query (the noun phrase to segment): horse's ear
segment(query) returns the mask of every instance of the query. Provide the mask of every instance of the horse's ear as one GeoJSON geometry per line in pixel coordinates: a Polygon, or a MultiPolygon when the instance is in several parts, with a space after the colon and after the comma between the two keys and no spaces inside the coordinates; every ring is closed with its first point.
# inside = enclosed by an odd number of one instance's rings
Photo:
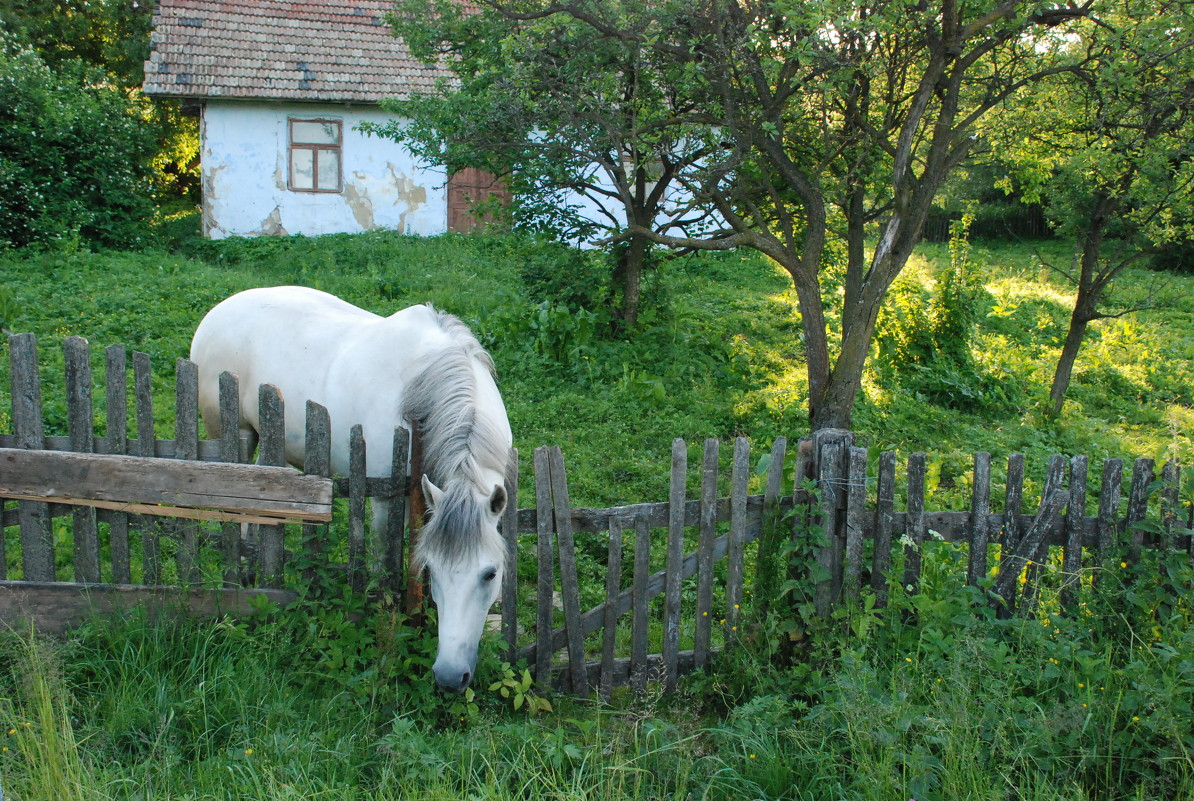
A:
{"type": "Polygon", "coordinates": [[[505,489],[500,485],[495,487],[494,491],[490,499],[490,511],[493,515],[497,516],[501,515],[505,508],[507,501],[507,495],[505,489]]]}
{"type": "Polygon", "coordinates": [[[443,491],[432,483],[425,473],[422,477],[422,485],[424,496],[428,503],[428,508],[432,509],[439,504],[443,494],[443,491]]]}

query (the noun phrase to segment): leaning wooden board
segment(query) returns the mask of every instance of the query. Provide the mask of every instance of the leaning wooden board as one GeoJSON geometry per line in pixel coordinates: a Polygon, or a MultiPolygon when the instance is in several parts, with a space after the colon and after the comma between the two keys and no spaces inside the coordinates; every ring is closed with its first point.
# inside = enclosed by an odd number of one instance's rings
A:
{"type": "Polygon", "coordinates": [[[332,479],[306,475],[289,468],[177,460],[131,456],[0,448],[0,497],[96,507],[135,513],[203,520],[265,523],[330,521],[332,514],[332,479]]]}
{"type": "Polygon", "coordinates": [[[60,634],[92,618],[126,613],[141,604],[150,616],[174,613],[204,617],[227,615],[240,618],[263,606],[263,602],[284,606],[297,599],[297,593],[285,590],[244,588],[190,589],[180,587],[52,582],[0,581],[0,625],[19,629],[30,627],[41,633],[60,634]]]}

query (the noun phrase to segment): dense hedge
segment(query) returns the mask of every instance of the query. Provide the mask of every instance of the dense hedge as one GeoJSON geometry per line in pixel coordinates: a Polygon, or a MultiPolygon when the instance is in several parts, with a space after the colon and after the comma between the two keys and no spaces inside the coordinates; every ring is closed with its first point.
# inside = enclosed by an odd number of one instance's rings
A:
{"type": "Polygon", "coordinates": [[[157,147],[152,128],[146,125],[147,102],[112,85],[102,73],[73,62],[51,70],[35,52],[0,37],[0,247],[80,241],[107,246],[141,245],[154,208],[150,166],[157,147]]]}

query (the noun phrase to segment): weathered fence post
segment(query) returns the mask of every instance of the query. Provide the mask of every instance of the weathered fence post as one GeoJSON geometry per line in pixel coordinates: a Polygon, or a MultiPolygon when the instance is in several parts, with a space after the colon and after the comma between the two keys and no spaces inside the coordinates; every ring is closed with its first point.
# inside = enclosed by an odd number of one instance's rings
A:
{"type": "Polygon", "coordinates": [[[1088,472],[1088,458],[1080,455],[1071,458],[1070,463],[1069,495],[1065,520],[1065,540],[1062,569],[1061,606],[1068,611],[1073,611],[1077,604],[1077,590],[1079,583],[1082,560],[1088,472]]]}
{"type": "Polygon", "coordinates": [[[367,443],[364,438],[362,424],[355,424],[350,431],[349,511],[348,554],[348,582],[353,592],[363,592],[366,584],[365,553],[365,511],[367,491],[366,486],[367,443]]]}
{"type": "MultiPolygon", "coordinates": [[[[127,416],[128,412],[127,393],[127,356],[125,347],[114,345],[105,349],[105,393],[107,452],[119,455],[127,454],[128,446],[127,416]]],[[[119,512],[109,514],[109,542],[112,564],[112,582],[120,584],[131,584],[131,571],[129,547],[129,515],[119,512]]]]}
{"type": "Polygon", "coordinates": [[[611,695],[614,683],[614,663],[616,639],[617,612],[616,601],[621,589],[621,564],[623,535],[622,522],[618,517],[610,515],[608,526],[609,542],[608,544],[604,610],[602,652],[599,677],[599,696],[607,702],[611,695]]]}
{"type": "Polygon", "coordinates": [[[549,450],[542,446],[534,451],[534,463],[536,498],[537,546],[537,611],[535,669],[535,681],[542,687],[550,686],[552,673],[552,646],[554,579],[554,526],[550,478],[549,450]]]}
{"type": "Polygon", "coordinates": [[[990,470],[991,460],[990,453],[978,452],[973,457],[973,471],[972,494],[969,528],[969,545],[967,583],[971,586],[977,586],[986,577],[988,556],[991,477],[990,470]]]}
{"type": "MultiPolygon", "coordinates": [[[[225,371],[219,375],[220,459],[226,463],[237,463],[241,462],[240,431],[241,410],[240,405],[239,380],[236,374],[225,371]]],[[[223,583],[225,587],[236,587],[242,585],[241,564],[241,539],[242,523],[226,522],[221,526],[221,547],[223,559],[223,583]]]]}
{"type": "MultiPolygon", "coordinates": [[[[284,401],[278,388],[269,384],[259,385],[259,432],[258,461],[262,466],[286,466],[285,443],[285,416],[284,401]]],[[[284,549],[284,527],[280,525],[264,525],[259,528],[258,545],[259,583],[266,588],[277,588],[282,586],[285,554],[284,549]]]]}
{"type": "Polygon", "coordinates": [[[501,528],[506,544],[506,569],[504,573],[501,593],[502,627],[503,637],[507,645],[507,661],[512,664],[516,662],[518,650],[518,619],[517,614],[519,515],[518,503],[519,491],[519,458],[517,449],[512,449],[506,477],[506,492],[507,502],[502,517],[501,528]]]}
{"type": "Polygon", "coordinates": [[[719,443],[717,439],[710,438],[705,441],[704,446],[699,514],[699,541],[697,553],[697,586],[694,641],[694,668],[700,670],[707,666],[712,628],[713,571],[713,542],[716,536],[717,514],[717,490],[719,443]]]}
{"type": "Polygon", "coordinates": [[[579,578],[577,572],[575,548],[571,519],[571,509],[564,463],[561,448],[552,446],[548,451],[550,482],[553,499],[553,514],[558,545],[562,603],[564,612],[571,690],[574,695],[588,697],[588,678],[584,655],[583,635],[580,624],[579,578]]]}
{"type": "Polygon", "coordinates": [[[818,564],[826,576],[814,589],[814,605],[819,616],[828,617],[840,595],[843,582],[844,534],[844,511],[846,507],[848,480],[847,465],[848,449],[853,443],[853,433],[838,429],[825,429],[812,433],[812,451],[815,465],[814,469],[821,500],[815,518],[825,542],[818,549],[816,557],[818,564]]]}
{"type": "MultiPolygon", "coordinates": [[[[331,477],[331,437],[330,416],[326,407],[308,399],[305,410],[305,439],[304,472],[310,475],[331,477]]],[[[309,582],[313,580],[321,569],[327,566],[327,555],[324,536],[325,526],[308,523],[303,526],[302,545],[309,563],[304,569],[304,578],[309,582]]]]}
{"type": "Polygon", "coordinates": [[[731,634],[737,632],[744,580],[744,555],[748,500],[750,460],[749,440],[739,436],[735,441],[731,482],[731,515],[729,535],[726,600],[727,605],[724,627],[724,640],[731,643],[731,634]]]}
{"type": "MultiPolygon", "coordinates": [[[[423,525],[426,512],[426,501],[423,490],[423,448],[421,424],[418,420],[411,420],[407,514],[409,518],[407,527],[406,550],[406,561],[408,565],[413,564],[413,557],[423,525]]],[[[409,569],[406,578],[406,587],[403,600],[404,611],[410,618],[412,624],[423,625],[424,582],[422,572],[409,569]]]]}
{"type": "Polygon", "coordinates": [[[630,684],[635,691],[640,693],[646,688],[648,677],[647,661],[649,620],[648,611],[649,600],[647,587],[650,571],[649,561],[650,553],[649,521],[642,517],[636,517],[634,521],[635,541],[632,594],[632,629],[630,671],[630,684]]]}
{"type": "MultiPolygon", "coordinates": [[[[133,358],[137,437],[135,455],[146,457],[156,457],[156,437],[154,424],[151,363],[149,355],[141,352],[133,352],[133,358]]],[[[161,521],[142,518],[138,521],[142,532],[142,551],[143,555],[142,582],[151,586],[161,584],[161,521]]]]}
{"type": "MultiPolygon", "coordinates": [[[[44,430],[36,338],[30,334],[18,334],[9,337],[13,425],[18,447],[26,449],[39,449],[44,447],[44,430]]],[[[18,503],[23,572],[25,581],[55,581],[55,545],[48,503],[22,501],[18,503]]]]}
{"type": "Polygon", "coordinates": [[[678,671],[680,618],[681,612],[680,572],[683,555],[687,467],[687,447],[684,438],[676,438],[673,442],[672,453],[667,542],[663,648],[663,690],[671,693],[677,685],[678,671]]]}
{"type": "MultiPolygon", "coordinates": [[[[199,459],[198,408],[198,379],[197,366],[188,360],[178,359],[176,363],[176,398],[175,459],[193,461],[199,459]]],[[[173,521],[173,529],[178,537],[176,558],[179,580],[184,583],[193,585],[200,583],[201,577],[198,561],[198,542],[199,526],[196,521],[178,519],[173,521]]]]}
{"type": "Polygon", "coordinates": [[[896,454],[890,451],[880,453],[876,492],[876,504],[874,518],[874,538],[872,566],[872,588],[876,594],[876,608],[883,608],[887,605],[889,593],[888,586],[888,572],[890,568],[894,514],[896,454]]]}
{"type": "Polygon", "coordinates": [[[381,533],[382,547],[382,585],[396,594],[403,590],[406,571],[406,498],[409,492],[407,473],[409,460],[410,432],[402,426],[394,428],[388,497],[384,502],[389,506],[385,531],[381,533]]]}
{"type": "MultiPolygon", "coordinates": [[[[92,393],[92,377],[89,342],[83,337],[73,336],[65,340],[64,349],[68,419],[68,430],[71,449],[76,452],[89,453],[94,451],[94,435],[92,393]]],[[[73,528],[75,581],[81,583],[99,583],[100,577],[98,530],[95,508],[75,505],[71,512],[73,528]]]]}
{"type": "Polygon", "coordinates": [[[1135,461],[1127,510],[1126,529],[1129,536],[1128,562],[1134,563],[1138,561],[1145,542],[1145,530],[1137,525],[1146,518],[1149,490],[1153,482],[1155,461],[1150,458],[1139,458],[1135,461]]]}
{"type": "Polygon", "coordinates": [[[924,453],[916,452],[909,456],[907,471],[908,488],[907,493],[906,524],[905,534],[903,539],[905,559],[902,581],[904,591],[910,595],[915,594],[919,591],[922,565],[922,556],[921,551],[924,545],[926,533],[924,510],[926,478],[926,458],[924,453]]]}

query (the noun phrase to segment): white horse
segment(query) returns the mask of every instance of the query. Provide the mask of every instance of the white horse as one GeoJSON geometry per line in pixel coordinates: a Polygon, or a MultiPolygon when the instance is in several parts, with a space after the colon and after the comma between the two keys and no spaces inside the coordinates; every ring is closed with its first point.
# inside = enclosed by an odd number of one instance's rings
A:
{"type": "MultiPolygon", "coordinates": [[[[350,427],[361,423],[367,444],[367,473],[372,476],[388,476],[394,427],[420,423],[425,475],[422,483],[431,516],[415,548],[414,569],[428,568],[439,620],[439,645],[433,672],[441,688],[462,693],[475,671],[478,644],[488,611],[497,597],[505,567],[505,547],[497,525],[506,504],[505,477],[511,454],[512,434],[489,356],[462,322],[427,305],[408,308],[383,318],[323,292],[304,287],[275,287],[243,291],[216,305],[199,324],[192,343],[191,358],[198,366],[200,404],[209,437],[218,437],[221,426],[218,399],[218,376],[226,370],[239,376],[241,420],[235,422],[255,446],[259,427],[258,386],[267,383],[278,386],[285,402],[286,459],[297,467],[303,463],[306,400],[326,406],[331,420],[333,472],[348,474],[350,427]]],[[[390,503],[374,499],[374,531],[384,531],[390,503]]]]}

